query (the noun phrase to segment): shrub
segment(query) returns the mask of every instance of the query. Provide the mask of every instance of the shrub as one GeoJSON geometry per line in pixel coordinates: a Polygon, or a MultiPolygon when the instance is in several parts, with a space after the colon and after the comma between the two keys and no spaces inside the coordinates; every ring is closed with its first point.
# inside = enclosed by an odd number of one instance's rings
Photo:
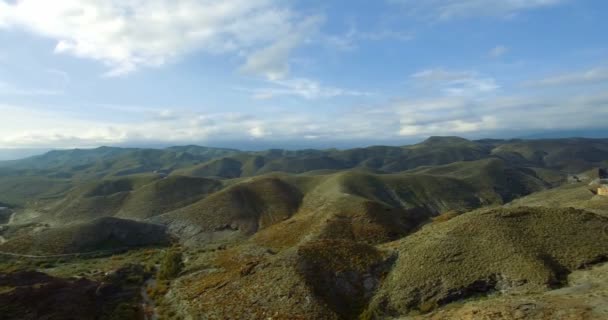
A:
{"type": "Polygon", "coordinates": [[[181,272],[184,266],[182,259],[182,252],[177,249],[170,249],[165,255],[161,262],[157,277],[160,280],[170,280],[176,278],[181,272]]]}

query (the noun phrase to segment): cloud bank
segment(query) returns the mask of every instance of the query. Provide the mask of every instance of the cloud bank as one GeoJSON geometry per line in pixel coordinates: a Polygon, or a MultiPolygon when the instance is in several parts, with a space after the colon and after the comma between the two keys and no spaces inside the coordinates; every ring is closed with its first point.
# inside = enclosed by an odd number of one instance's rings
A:
{"type": "MultiPolygon", "coordinates": [[[[194,143],[199,144],[220,143],[224,141],[298,141],[307,140],[330,141],[383,141],[426,137],[430,135],[461,135],[481,138],[500,132],[522,133],[534,130],[572,130],[590,128],[605,128],[605,120],[608,116],[608,94],[601,92],[569,97],[507,96],[495,95],[484,98],[476,98],[465,96],[446,96],[414,99],[400,99],[386,104],[363,106],[329,114],[318,114],[283,110],[271,114],[255,113],[205,113],[181,110],[174,112],[165,109],[156,111],[148,117],[124,121],[93,121],[73,115],[66,115],[30,108],[5,105],[0,107],[4,123],[0,130],[0,148],[21,147],[89,147],[102,145],[139,144],[153,143],[174,144],[194,143]]],[[[109,109],[107,113],[117,111],[109,109]]],[[[131,111],[138,114],[142,111],[131,111]]]]}

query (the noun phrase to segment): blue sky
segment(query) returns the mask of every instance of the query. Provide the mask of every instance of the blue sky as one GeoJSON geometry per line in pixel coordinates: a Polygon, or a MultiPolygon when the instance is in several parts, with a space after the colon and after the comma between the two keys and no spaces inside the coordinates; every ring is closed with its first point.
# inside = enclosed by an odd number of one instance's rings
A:
{"type": "Polygon", "coordinates": [[[515,137],[542,131],[608,129],[608,44],[606,40],[608,2],[597,0],[384,0],[290,1],[268,0],[0,0],[0,110],[3,122],[0,128],[0,148],[55,148],[124,145],[133,146],[195,144],[246,148],[351,146],[373,144],[403,144],[433,135],[457,135],[474,138],[489,137],[515,137]]]}

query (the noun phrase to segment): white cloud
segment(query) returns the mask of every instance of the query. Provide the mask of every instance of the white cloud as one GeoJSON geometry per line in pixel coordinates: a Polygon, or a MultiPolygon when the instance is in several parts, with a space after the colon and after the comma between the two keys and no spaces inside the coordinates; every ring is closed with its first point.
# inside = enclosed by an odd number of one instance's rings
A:
{"type": "Polygon", "coordinates": [[[257,138],[261,138],[265,136],[266,134],[266,133],[263,127],[259,126],[255,126],[249,129],[249,133],[252,137],[257,138]]]}
{"type": "Polygon", "coordinates": [[[470,96],[493,92],[500,88],[494,78],[480,75],[479,73],[472,71],[455,71],[437,68],[420,71],[411,75],[410,78],[415,81],[416,85],[433,89],[438,89],[445,94],[457,96],[470,96]]]}
{"type": "Polygon", "coordinates": [[[462,119],[445,121],[422,125],[418,125],[404,124],[400,129],[399,134],[402,136],[415,136],[440,135],[450,135],[492,130],[497,128],[497,119],[492,116],[485,116],[479,119],[469,120],[462,119]]]}
{"type": "Polygon", "coordinates": [[[245,64],[242,69],[246,73],[263,75],[270,80],[277,80],[286,76],[289,71],[289,63],[288,59],[291,51],[301,44],[304,40],[318,29],[323,19],[321,16],[312,16],[295,26],[290,30],[284,30],[288,33],[273,44],[254,52],[248,56],[245,64]]]}
{"type": "Polygon", "coordinates": [[[357,48],[359,42],[364,41],[383,41],[387,40],[394,41],[408,41],[414,39],[414,34],[411,32],[391,30],[392,29],[385,29],[366,31],[360,31],[355,26],[351,26],[345,34],[327,35],[323,38],[327,44],[332,47],[341,50],[352,50],[357,48]]]}
{"type": "Polygon", "coordinates": [[[294,79],[272,80],[268,81],[275,87],[257,89],[253,90],[253,98],[259,100],[271,99],[282,96],[295,96],[311,100],[330,98],[341,96],[368,96],[372,93],[327,86],[323,85],[317,81],[304,78],[292,78],[294,79]]]}
{"type": "Polygon", "coordinates": [[[527,82],[526,85],[531,86],[553,86],[576,85],[599,83],[608,81],[608,68],[597,67],[588,70],[562,74],[547,77],[543,79],[532,81],[527,82]]]}
{"type": "Polygon", "coordinates": [[[572,130],[590,128],[606,128],[605,119],[608,115],[608,95],[601,93],[599,94],[584,94],[572,97],[548,96],[514,96],[490,97],[486,99],[475,99],[459,97],[428,98],[416,100],[406,100],[398,103],[393,107],[400,120],[399,134],[408,137],[416,137],[432,135],[450,135],[473,134],[478,137],[490,137],[494,132],[509,131],[572,130]]]}
{"type": "MultiPolygon", "coordinates": [[[[159,66],[194,51],[203,51],[211,53],[236,52],[249,52],[265,46],[267,51],[260,51],[247,62],[253,70],[257,61],[274,58],[284,61],[289,53],[305,36],[305,30],[310,23],[306,18],[301,24],[296,21],[301,19],[277,0],[79,0],[22,0],[14,2],[0,1],[0,28],[20,28],[39,35],[56,40],[55,52],[101,61],[110,67],[107,76],[123,75],[145,66],[159,66]]],[[[268,72],[284,73],[287,65],[279,61],[275,70],[268,72]]],[[[268,60],[265,66],[270,68],[268,60]]]]}
{"type": "Polygon", "coordinates": [[[506,54],[509,50],[509,48],[503,45],[498,45],[490,50],[489,55],[490,57],[497,58],[502,56],[506,54]]]}
{"type": "Polygon", "coordinates": [[[473,72],[467,71],[450,71],[440,68],[436,68],[432,69],[428,69],[422,70],[411,75],[412,78],[420,80],[433,82],[446,81],[455,81],[463,79],[467,79],[474,76],[473,72]]]}
{"type": "Polygon", "coordinates": [[[565,2],[568,0],[464,0],[387,0],[391,3],[402,5],[410,14],[425,18],[436,20],[449,20],[461,18],[480,17],[508,17],[522,11],[554,6],[565,2]]]}
{"type": "MultiPolygon", "coordinates": [[[[87,147],[106,145],[157,143],[170,144],[204,144],[210,142],[219,144],[223,141],[249,141],[254,138],[266,141],[288,141],[317,139],[321,141],[356,140],[392,140],[408,138],[423,138],[430,135],[460,135],[482,137],[490,137],[500,131],[524,132],[532,130],[572,130],[590,128],[606,128],[605,120],[608,116],[608,93],[573,96],[492,96],[481,99],[458,96],[429,97],[412,100],[403,100],[393,103],[361,107],[331,114],[287,110],[265,113],[258,109],[256,113],[217,113],[205,114],[195,111],[166,109],[175,116],[164,119],[137,116],[141,111],[128,107],[129,112],[121,113],[120,119],[110,117],[91,119],[84,110],[80,116],[73,112],[0,105],[3,123],[0,127],[0,147],[87,147]]],[[[114,109],[107,109],[106,113],[116,113],[114,109]]]]}

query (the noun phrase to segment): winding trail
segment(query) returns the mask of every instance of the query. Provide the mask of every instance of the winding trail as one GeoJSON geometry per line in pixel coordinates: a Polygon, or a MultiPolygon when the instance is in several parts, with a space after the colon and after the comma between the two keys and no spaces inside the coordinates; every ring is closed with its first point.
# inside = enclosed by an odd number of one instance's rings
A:
{"type": "Polygon", "coordinates": [[[156,288],[156,280],[152,277],[145,282],[141,289],[142,303],[142,308],[144,311],[144,320],[158,320],[159,316],[157,312],[155,303],[149,296],[147,292],[148,288],[156,288]]]}
{"type": "Polygon", "coordinates": [[[130,249],[128,248],[119,248],[117,249],[87,252],[75,253],[64,254],[50,255],[37,255],[19,254],[10,252],[0,251],[0,256],[21,257],[21,258],[44,259],[51,258],[74,257],[84,257],[93,255],[106,254],[111,254],[120,252],[130,249]]]}

